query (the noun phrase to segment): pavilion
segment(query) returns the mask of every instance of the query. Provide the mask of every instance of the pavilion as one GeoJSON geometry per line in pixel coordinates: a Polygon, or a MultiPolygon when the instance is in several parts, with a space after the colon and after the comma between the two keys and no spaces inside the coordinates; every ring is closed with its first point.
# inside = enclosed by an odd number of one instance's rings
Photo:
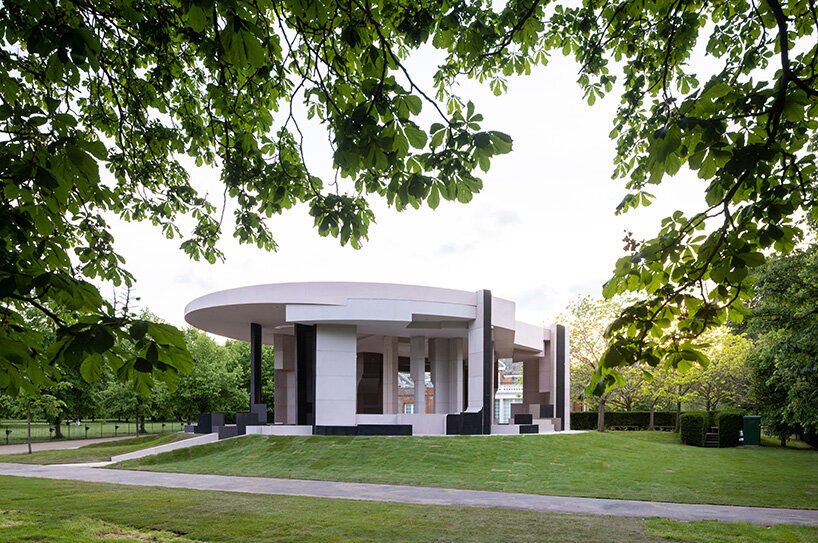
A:
{"type": "Polygon", "coordinates": [[[539,326],[515,320],[515,302],[493,296],[489,290],[469,291],[396,284],[326,282],[307,282],[257,285],[220,291],[197,298],[186,307],[185,319],[191,325],[216,335],[251,342],[250,410],[241,421],[239,433],[346,435],[413,435],[539,433],[570,429],[569,336],[564,325],[539,326]],[[522,400],[511,406],[511,420],[501,425],[495,407],[499,364],[522,362],[522,400]],[[274,420],[269,421],[261,392],[261,344],[274,344],[275,360],[274,420]],[[414,383],[414,402],[399,401],[399,381],[414,383]]]}

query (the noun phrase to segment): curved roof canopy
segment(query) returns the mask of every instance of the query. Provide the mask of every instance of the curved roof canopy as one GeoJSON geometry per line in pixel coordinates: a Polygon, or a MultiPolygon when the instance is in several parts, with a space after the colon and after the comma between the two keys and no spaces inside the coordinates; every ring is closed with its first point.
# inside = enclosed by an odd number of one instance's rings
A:
{"type": "MultiPolygon", "coordinates": [[[[193,300],[185,309],[185,320],[195,327],[218,335],[240,340],[249,340],[250,323],[261,324],[263,341],[272,344],[274,334],[292,334],[294,323],[310,324],[327,323],[357,325],[360,334],[389,335],[400,337],[423,335],[430,337],[465,337],[469,325],[476,317],[479,296],[477,292],[399,284],[344,282],[303,282],[257,285],[214,292],[193,300]]],[[[514,302],[494,297],[492,301],[492,322],[496,333],[513,336],[514,348],[540,351],[548,333],[542,327],[514,321],[514,302]]]]}

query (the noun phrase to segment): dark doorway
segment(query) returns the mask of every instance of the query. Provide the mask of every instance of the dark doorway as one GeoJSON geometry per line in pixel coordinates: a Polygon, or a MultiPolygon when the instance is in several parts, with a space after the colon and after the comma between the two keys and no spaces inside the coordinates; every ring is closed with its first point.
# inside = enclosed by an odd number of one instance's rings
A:
{"type": "Polygon", "coordinates": [[[362,374],[357,389],[357,413],[362,414],[383,414],[383,355],[379,353],[359,353],[359,356],[362,360],[362,374]]]}

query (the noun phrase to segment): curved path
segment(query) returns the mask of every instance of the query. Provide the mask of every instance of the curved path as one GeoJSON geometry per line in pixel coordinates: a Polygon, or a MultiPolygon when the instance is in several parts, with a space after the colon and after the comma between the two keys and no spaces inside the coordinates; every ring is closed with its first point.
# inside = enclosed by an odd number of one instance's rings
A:
{"type": "Polygon", "coordinates": [[[0,463],[0,475],[144,486],[248,493],[378,501],[412,504],[521,509],[541,512],[632,517],[661,517],[685,521],[717,520],[727,522],[747,522],[760,525],[791,524],[818,526],[818,510],[785,509],[586,498],[408,486],[230,476],[101,469],[74,465],[31,465],[0,463]]]}

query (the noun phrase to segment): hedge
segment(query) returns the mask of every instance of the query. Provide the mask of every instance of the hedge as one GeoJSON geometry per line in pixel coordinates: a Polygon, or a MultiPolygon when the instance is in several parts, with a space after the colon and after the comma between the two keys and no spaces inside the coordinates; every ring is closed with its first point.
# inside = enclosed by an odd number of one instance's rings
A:
{"type": "Polygon", "coordinates": [[[716,424],[719,430],[719,447],[734,447],[739,445],[740,433],[743,427],[743,418],[744,412],[740,410],[725,410],[717,413],[716,418],[716,424]]]}
{"type": "Polygon", "coordinates": [[[709,420],[708,412],[696,412],[694,411],[681,414],[681,441],[685,444],[704,447],[705,441],[709,420]]]}
{"type": "Polygon", "coordinates": [[[818,448],[818,431],[811,430],[804,433],[802,437],[803,441],[815,448],[818,448]]]}
{"type": "MultiPolygon", "coordinates": [[[[621,412],[605,411],[605,424],[606,428],[613,426],[626,426],[637,427],[640,429],[648,429],[649,425],[650,413],[646,411],[621,412]]],[[[597,411],[590,411],[586,412],[571,412],[571,428],[577,430],[593,430],[597,428],[597,419],[598,415],[597,411]]],[[[655,426],[675,426],[675,412],[662,412],[658,411],[654,413],[654,422],[655,426]]]]}

